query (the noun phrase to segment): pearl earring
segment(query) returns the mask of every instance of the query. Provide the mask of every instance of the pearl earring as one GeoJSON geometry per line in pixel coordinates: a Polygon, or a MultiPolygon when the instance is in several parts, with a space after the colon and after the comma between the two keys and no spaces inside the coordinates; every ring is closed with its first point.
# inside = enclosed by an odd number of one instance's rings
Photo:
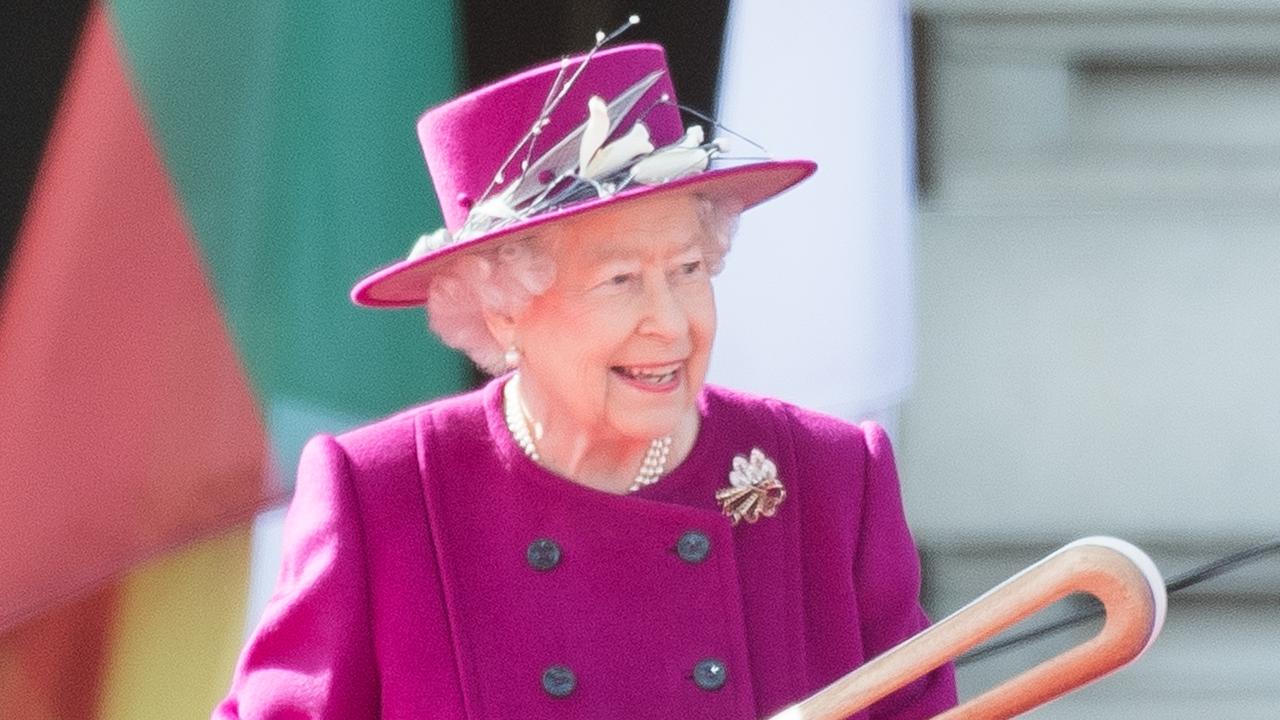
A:
{"type": "Polygon", "coordinates": [[[513,344],[504,352],[504,360],[508,368],[514,368],[518,366],[520,359],[520,353],[513,344]]]}

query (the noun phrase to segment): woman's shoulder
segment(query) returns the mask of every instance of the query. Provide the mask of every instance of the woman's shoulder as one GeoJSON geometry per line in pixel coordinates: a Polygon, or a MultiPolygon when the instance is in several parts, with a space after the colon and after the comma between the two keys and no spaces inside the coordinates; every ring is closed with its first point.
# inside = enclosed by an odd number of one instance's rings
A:
{"type": "Polygon", "coordinates": [[[766,421],[787,448],[780,456],[788,459],[788,473],[794,482],[802,483],[809,491],[829,498],[823,504],[835,510],[852,512],[853,505],[836,502],[832,498],[842,497],[856,503],[869,484],[897,485],[896,465],[890,441],[885,431],[878,423],[867,421],[857,423],[777,399],[709,385],[705,400],[708,417],[722,416],[726,421],[718,427],[731,428],[733,433],[748,432],[766,421]]]}
{"type": "Polygon", "coordinates": [[[420,404],[339,434],[335,439],[357,471],[375,471],[388,465],[416,461],[419,434],[424,425],[467,433],[477,426],[483,427],[485,420],[484,403],[489,388],[480,388],[420,404]]]}
{"type": "Polygon", "coordinates": [[[862,448],[887,445],[887,435],[880,425],[871,421],[854,423],[839,417],[774,398],[708,384],[705,393],[705,410],[708,416],[723,416],[732,423],[770,421],[780,424],[797,446],[852,446],[862,448]]]}

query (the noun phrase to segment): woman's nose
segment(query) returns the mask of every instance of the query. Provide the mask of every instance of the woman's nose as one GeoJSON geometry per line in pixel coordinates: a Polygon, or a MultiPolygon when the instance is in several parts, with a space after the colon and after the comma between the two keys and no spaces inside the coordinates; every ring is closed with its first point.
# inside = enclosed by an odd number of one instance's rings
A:
{"type": "Polygon", "coordinates": [[[647,284],[645,296],[645,313],[641,328],[642,332],[669,338],[678,337],[688,331],[688,319],[685,312],[668,280],[664,279],[647,284]]]}

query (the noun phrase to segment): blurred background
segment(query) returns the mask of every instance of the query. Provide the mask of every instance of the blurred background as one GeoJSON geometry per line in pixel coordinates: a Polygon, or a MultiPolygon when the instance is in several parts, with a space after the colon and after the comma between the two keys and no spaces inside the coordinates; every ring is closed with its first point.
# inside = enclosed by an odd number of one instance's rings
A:
{"type": "MultiPolygon", "coordinates": [[[[1269,0],[887,0],[776,3],[759,0],[506,3],[493,0],[280,3],[10,2],[0,17],[0,495],[0,718],[204,718],[226,689],[239,647],[268,596],[278,563],[279,527],[301,443],[476,384],[481,376],[427,333],[422,313],[357,310],[345,298],[355,278],[399,256],[441,221],[412,127],[422,109],[534,62],[586,49],[596,32],[642,16],[624,39],[664,43],[681,99],[783,156],[815,157],[823,168],[811,183],[745,216],[717,291],[722,319],[711,379],[891,428],[909,517],[926,567],[926,605],[939,618],[1055,548],[1085,534],[1114,534],[1143,546],[1168,577],[1277,535],[1280,489],[1280,2],[1269,0]]],[[[1033,713],[1034,718],[1276,717],[1280,694],[1280,563],[1273,556],[1172,596],[1163,638],[1137,665],[1033,713]]],[[[961,666],[961,696],[970,696],[1088,633],[1085,627],[961,666]]]]}

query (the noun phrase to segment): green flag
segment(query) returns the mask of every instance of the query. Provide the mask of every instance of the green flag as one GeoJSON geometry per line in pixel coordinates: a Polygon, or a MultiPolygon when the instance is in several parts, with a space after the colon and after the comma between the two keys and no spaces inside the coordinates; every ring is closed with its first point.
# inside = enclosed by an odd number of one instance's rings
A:
{"type": "Polygon", "coordinates": [[[141,0],[116,0],[111,7],[133,75],[235,340],[261,401],[280,461],[291,467],[299,444],[309,434],[376,417],[421,400],[463,388],[471,379],[467,361],[442,347],[426,330],[424,315],[413,311],[384,313],[354,308],[346,298],[351,283],[365,272],[406,252],[418,235],[440,225],[437,205],[416,141],[414,122],[422,110],[458,92],[456,13],[452,3],[410,0],[369,3],[211,3],[183,0],[159,5],[141,0]]]}

